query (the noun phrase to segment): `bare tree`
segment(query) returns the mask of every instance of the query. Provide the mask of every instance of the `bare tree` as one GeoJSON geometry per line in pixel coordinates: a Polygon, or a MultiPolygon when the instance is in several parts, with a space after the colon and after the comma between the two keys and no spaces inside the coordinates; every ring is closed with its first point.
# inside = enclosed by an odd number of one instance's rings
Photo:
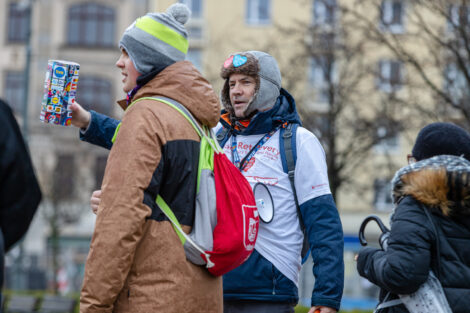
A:
{"type": "MultiPolygon", "coordinates": [[[[280,38],[289,38],[290,42],[281,46],[269,46],[269,51],[280,50],[295,46],[295,52],[282,62],[283,66],[283,86],[294,93],[304,126],[314,132],[322,143],[326,153],[331,191],[334,197],[340,188],[370,189],[373,181],[362,186],[356,178],[356,174],[376,147],[393,139],[401,131],[406,123],[402,108],[406,103],[400,93],[405,81],[401,79],[385,79],[382,83],[377,64],[366,57],[376,43],[356,35],[357,21],[350,18],[349,12],[330,0],[321,0],[323,16],[311,23],[297,22],[294,28],[276,25],[280,38]],[[385,84],[387,88],[379,87],[385,84]]],[[[388,166],[386,175],[391,175],[394,166],[388,166]]],[[[386,158],[388,163],[392,162],[392,158],[386,158]]]]}
{"type": "Polygon", "coordinates": [[[470,68],[469,64],[470,50],[470,0],[425,0],[401,1],[388,1],[393,6],[401,5],[401,8],[393,7],[391,13],[394,18],[387,21],[383,17],[387,14],[385,5],[387,1],[375,0],[356,1],[353,6],[343,7],[353,18],[357,26],[357,31],[365,38],[383,47],[397,59],[404,63],[413,78],[409,83],[413,94],[429,94],[429,101],[421,101],[416,99],[408,104],[422,114],[434,120],[448,120],[457,122],[470,129],[470,68]],[[398,32],[392,30],[398,14],[402,14],[403,30],[398,32]],[[371,10],[378,13],[370,15],[371,10]],[[376,23],[379,18],[382,23],[376,23]]]}

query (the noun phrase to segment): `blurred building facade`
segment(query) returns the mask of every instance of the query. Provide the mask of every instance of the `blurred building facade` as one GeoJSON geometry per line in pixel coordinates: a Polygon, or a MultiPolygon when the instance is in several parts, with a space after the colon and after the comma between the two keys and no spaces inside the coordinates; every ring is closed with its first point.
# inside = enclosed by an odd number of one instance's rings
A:
{"type": "MultiPolygon", "coordinates": [[[[295,98],[306,127],[323,137],[330,131],[337,141],[322,141],[327,153],[337,149],[345,156],[338,160],[351,168],[342,179],[347,181],[336,190],[336,199],[343,224],[345,239],[346,284],[343,305],[347,307],[371,307],[377,290],[358,276],[355,269],[354,253],[360,248],[357,235],[360,223],[369,214],[379,215],[386,223],[392,209],[390,181],[394,172],[406,163],[406,157],[420,124],[398,125],[413,113],[406,108],[396,113],[401,103],[413,96],[423,102],[432,101],[432,95],[425,91],[418,93],[410,92],[406,85],[419,80],[419,72],[408,68],[387,49],[383,40],[370,41],[359,28],[370,25],[377,28],[384,37],[410,47],[419,57],[427,58],[418,43],[407,37],[416,30],[411,25],[409,12],[415,9],[409,0],[365,0],[358,6],[356,1],[342,0],[181,0],[192,9],[192,17],[186,25],[190,38],[188,57],[219,92],[223,84],[218,71],[229,53],[247,50],[263,50],[272,54],[279,62],[283,76],[283,85],[295,98]],[[368,153],[347,159],[348,152],[361,143],[361,137],[375,139],[365,146],[368,153]],[[335,120],[330,117],[341,109],[345,117],[335,120]],[[357,125],[348,118],[358,115],[357,125]]],[[[164,11],[175,0],[35,0],[31,2],[31,52],[28,111],[29,130],[27,136],[35,165],[46,198],[32,228],[22,246],[11,253],[10,261],[13,275],[15,262],[23,254],[28,256],[38,269],[52,263],[51,256],[57,247],[61,252],[58,268],[68,274],[64,290],[78,290],[94,221],[88,206],[91,190],[99,189],[106,162],[107,151],[79,142],[76,129],[39,123],[40,100],[42,96],[44,75],[48,59],[63,59],[81,63],[77,100],[87,108],[117,117],[121,115],[114,102],[122,96],[120,72],[113,66],[119,55],[117,45],[120,34],[137,17],[148,11],[164,11]],[[60,214],[59,241],[55,241],[51,217],[60,214]]],[[[23,111],[28,17],[22,4],[29,1],[1,0],[0,5],[0,23],[5,26],[0,36],[4,48],[0,52],[0,95],[12,105],[21,124],[24,117],[23,111]]],[[[308,304],[313,281],[310,266],[304,266],[301,280],[301,296],[304,304],[308,304]]],[[[449,22],[430,13],[425,17],[440,27],[449,22]]],[[[460,11],[449,1],[449,18],[459,18],[460,11]]],[[[370,227],[371,241],[379,236],[378,229],[370,227]]],[[[436,72],[433,77],[442,85],[443,72],[436,72]]]]}
{"type": "Polygon", "coordinates": [[[137,17],[148,11],[148,2],[143,0],[106,0],[102,1],[60,0],[1,0],[0,5],[0,40],[2,47],[0,54],[0,96],[10,104],[20,124],[24,125],[25,117],[28,122],[26,137],[44,196],[41,206],[26,237],[21,244],[10,252],[7,258],[6,288],[35,289],[54,288],[54,279],[60,292],[80,290],[84,265],[94,224],[94,217],[89,208],[89,199],[92,191],[101,187],[108,151],[79,142],[77,129],[40,123],[39,117],[48,59],[73,61],[81,64],[77,101],[87,108],[119,118],[120,111],[114,103],[123,96],[120,71],[114,66],[120,54],[118,43],[121,34],[137,17]],[[23,106],[27,87],[29,93],[26,113],[23,106]],[[27,48],[29,43],[31,53],[28,64],[27,48]],[[29,70],[29,77],[25,79],[25,70],[29,70]]]}

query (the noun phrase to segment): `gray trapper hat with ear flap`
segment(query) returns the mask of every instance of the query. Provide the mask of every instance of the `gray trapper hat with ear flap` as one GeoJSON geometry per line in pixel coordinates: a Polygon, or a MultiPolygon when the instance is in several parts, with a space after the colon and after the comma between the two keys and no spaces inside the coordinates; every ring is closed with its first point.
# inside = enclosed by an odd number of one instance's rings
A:
{"type": "Polygon", "coordinates": [[[264,52],[256,51],[247,51],[233,54],[225,61],[221,71],[221,76],[225,81],[221,94],[221,101],[227,111],[233,116],[234,112],[230,101],[228,79],[233,74],[244,74],[255,78],[257,83],[255,94],[251,102],[245,111],[245,116],[250,116],[252,113],[266,111],[272,108],[280,94],[281,84],[281,74],[276,60],[270,55],[264,52]]]}

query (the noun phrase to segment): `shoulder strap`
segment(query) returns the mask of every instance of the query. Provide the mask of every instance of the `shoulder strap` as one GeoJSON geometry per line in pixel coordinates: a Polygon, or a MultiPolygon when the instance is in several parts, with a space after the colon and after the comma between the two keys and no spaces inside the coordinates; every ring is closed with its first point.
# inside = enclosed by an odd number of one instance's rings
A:
{"type": "MultiPolygon", "coordinates": [[[[161,196],[162,195],[157,195],[156,202],[157,205],[169,220],[171,223],[181,242],[184,246],[187,241],[197,250],[206,257],[207,262],[206,267],[209,268],[215,265],[209,259],[210,255],[208,254],[192,240],[190,236],[183,231],[181,226],[179,222],[171,209],[165,201],[161,196]]],[[[208,130],[214,142],[214,146],[211,142],[210,137],[206,133],[206,132],[199,124],[190,112],[180,103],[170,98],[162,97],[148,97],[145,99],[150,99],[162,102],[170,106],[184,116],[193,127],[198,134],[202,138],[200,139],[206,138],[208,143],[211,145],[212,149],[216,152],[218,147],[217,142],[213,134],[212,130],[208,130]]]]}
{"type": "Polygon", "coordinates": [[[282,137],[281,147],[283,147],[284,154],[285,160],[285,171],[287,172],[292,189],[299,219],[300,225],[303,232],[306,229],[301,215],[300,208],[297,196],[295,184],[295,176],[296,154],[296,133],[298,124],[293,124],[289,123],[286,127],[281,129],[280,139],[282,137]]]}
{"type": "Polygon", "coordinates": [[[431,227],[436,239],[436,247],[435,245],[437,255],[435,259],[437,264],[436,275],[439,280],[440,276],[440,270],[441,266],[440,261],[440,246],[439,235],[437,229],[430,212],[422,205],[420,205],[421,207],[424,211],[431,225],[431,227]]]}
{"type": "Polygon", "coordinates": [[[297,156],[296,145],[296,135],[297,129],[299,125],[297,124],[288,123],[286,127],[281,128],[280,139],[280,143],[281,151],[285,152],[281,155],[281,159],[284,155],[283,166],[284,170],[288,175],[288,176],[293,193],[296,209],[297,214],[299,221],[300,227],[304,237],[301,254],[302,259],[302,263],[305,263],[309,255],[310,250],[305,226],[300,209],[295,184],[295,169],[297,156]]]}
{"type": "MultiPolygon", "coordinates": [[[[395,299],[386,301],[383,301],[377,305],[376,310],[375,308],[374,313],[379,313],[379,311],[381,312],[382,310],[390,307],[395,306],[402,304],[403,304],[403,301],[399,298],[395,299]]],[[[388,295],[391,293],[389,292],[387,295],[388,295]]]]}
{"type": "Polygon", "coordinates": [[[212,130],[205,126],[201,127],[198,122],[194,117],[189,111],[189,110],[180,103],[170,98],[160,96],[158,97],[149,97],[148,99],[156,100],[164,103],[172,107],[185,117],[190,123],[201,138],[206,138],[207,141],[212,148],[215,153],[220,153],[222,150],[219,145],[212,130]]]}
{"type": "Polygon", "coordinates": [[[281,139],[282,137],[281,147],[284,150],[285,164],[283,164],[284,171],[287,173],[295,169],[296,160],[297,156],[296,151],[296,133],[298,124],[293,124],[289,123],[286,127],[281,128],[281,139]]]}
{"type": "Polygon", "coordinates": [[[175,109],[184,116],[188,120],[200,137],[203,137],[205,133],[201,126],[199,124],[190,112],[180,103],[170,98],[164,97],[158,96],[160,97],[151,97],[156,100],[164,103],[174,108],[175,109]]]}
{"type": "MultiPolygon", "coordinates": [[[[185,117],[195,130],[201,138],[205,136],[207,137],[206,133],[193,116],[184,106],[175,100],[165,97],[142,97],[133,102],[129,105],[127,109],[128,109],[133,105],[138,102],[144,100],[153,100],[161,102],[166,104],[172,107],[185,117]]],[[[110,140],[114,143],[116,139],[117,134],[119,131],[121,124],[120,122],[116,128],[113,138],[110,140]]]]}

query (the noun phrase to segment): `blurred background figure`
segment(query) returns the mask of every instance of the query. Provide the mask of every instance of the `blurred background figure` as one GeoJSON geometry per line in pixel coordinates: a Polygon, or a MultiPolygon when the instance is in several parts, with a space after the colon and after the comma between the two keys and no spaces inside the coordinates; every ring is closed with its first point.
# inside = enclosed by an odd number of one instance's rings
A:
{"type": "Polygon", "coordinates": [[[10,108],[4,101],[0,99],[0,207],[0,286],[3,286],[3,271],[4,255],[26,232],[32,220],[41,199],[41,192],[33,168],[30,157],[19,128],[10,108]]]}

